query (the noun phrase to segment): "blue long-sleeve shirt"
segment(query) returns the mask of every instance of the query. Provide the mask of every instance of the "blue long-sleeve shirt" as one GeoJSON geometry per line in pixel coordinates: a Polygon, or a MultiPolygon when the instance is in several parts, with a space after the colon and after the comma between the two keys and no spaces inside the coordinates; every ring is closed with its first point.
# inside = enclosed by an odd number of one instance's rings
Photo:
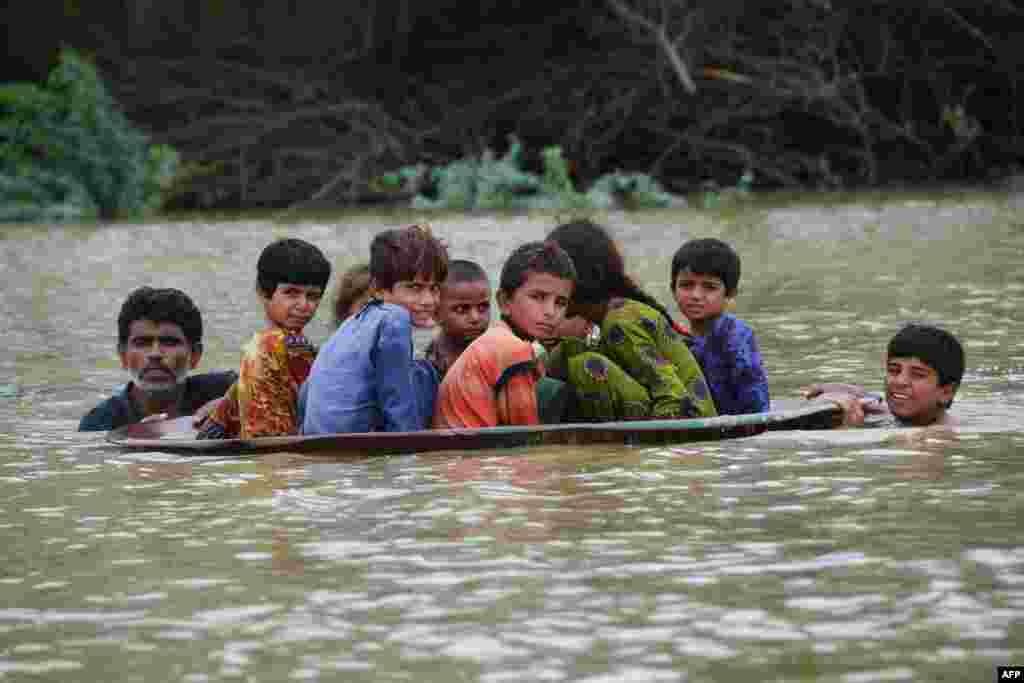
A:
{"type": "Polygon", "coordinates": [[[316,434],[381,431],[413,431],[429,428],[438,384],[437,372],[427,362],[414,360],[410,314],[403,307],[374,300],[369,303],[357,314],[347,319],[321,348],[302,390],[301,402],[304,413],[301,430],[303,434],[316,434]]]}
{"type": "Polygon", "coordinates": [[[704,336],[694,336],[690,344],[691,351],[703,370],[705,378],[720,414],[742,414],[764,412],[770,409],[768,385],[755,335],[748,325],[731,314],[724,313],[711,323],[709,331],[704,336]]]}

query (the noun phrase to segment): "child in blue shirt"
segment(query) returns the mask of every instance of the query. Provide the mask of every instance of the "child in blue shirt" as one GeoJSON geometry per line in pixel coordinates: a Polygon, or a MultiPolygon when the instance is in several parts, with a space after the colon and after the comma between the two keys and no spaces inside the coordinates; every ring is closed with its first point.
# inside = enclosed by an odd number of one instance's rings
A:
{"type": "Polygon", "coordinates": [[[319,351],[300,397],[303,434],[318,434],[381,431],[414,431],[429,428],[439,381],[437,372],[428,361],[413,359],[412,327],[428,328],[433,326],[441,284],[447,276],[448,258],[446,246],[430,233],[429,227],[414,226],[380,232],[371,243],[370,272],[371,299],[358,313],[346,319],[319,351]]]}
{"type": "Polygon", "coordinates": [[[740,259],[734,250],[722,240],[707,238],[688,241],[674,254],[671,270],[671,288],[680,311],[688,320],[692,329],[691,351],[701,367],[717,408],[720,414],[739,414],[763,412],[770,410],[768,386],[756,338],[749,325],[724,310],[735,297],[740,274],[740,259]]]}

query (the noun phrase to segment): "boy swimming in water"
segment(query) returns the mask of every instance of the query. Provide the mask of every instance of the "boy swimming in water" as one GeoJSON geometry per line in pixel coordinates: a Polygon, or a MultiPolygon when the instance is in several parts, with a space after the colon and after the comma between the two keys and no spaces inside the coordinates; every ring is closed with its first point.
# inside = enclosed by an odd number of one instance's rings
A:
{"type": "Polygon", "coordinates": [[[768,385],[755,335],[749,325],[725,310],[736,297],[740,273],[740,258],[731,246],[721,240],[708,238],[688,241],[673,256],[670,286],[680,311],[689,321],[693,336],[689,342],[691,351],[701,367],[719,414],[739,414],[765,412],[770,409],[768,385]]]}
{"type": "Polygon", "coordinates": [[[865,423],[865,413],[888,414],[896,424],[904,426],[957,425],[959,420],[948,413],[963,376],[965,361],[964,352],[960,343],[951,333],[932,325],[910,324],[902,328],[890,341],[887,348],[885,387],[885,401],[865,401],[871,397],[861,386],[833,383],[814,384],[804,390],[805,399],[830,400],[840,405],[844,411],[844,426],[859,426],[865,423]]]}
{"type": "Polygon", "coordinates": [[[302,331],[315,315],[331,272],[331,266],[318,248],[303,240],[291,238],[279,240],[267,246],[260,255],[257,265],[257,291],[266,318],[266,327],[255,334],[243,348],[238,381],[198,428],[198,439],[247,438],[297,434],[299,426],[296,404],[300,385],[306,380],[317,351],[302,331]]]}
{"type": "Polygon", "coordinates": [[[504,425],[534,425],[540,422],[536,390],[538,381],[544,376],[543,365],[536,359],[532,341],[552,337],[565,315],[574,287],[576,272],[568,254],[553,241],[527,243],[516,249],[503,266],[497,296],[501,319],[469,345],[448,370],[438,393],[433,422],[434,428],[481,427],[504,425]]]}
{"type": "Polygon", "coordinates": [[[434,366],[442,378],[455,361],[473,341],[486,331],[491,322],[491,286],[486,273],[480,265],[472,261],[458,259],[450,262],[447,278],[442,286],[436,317],[440,332],[430,343],[425,351],[425,356],[434,366]]]}

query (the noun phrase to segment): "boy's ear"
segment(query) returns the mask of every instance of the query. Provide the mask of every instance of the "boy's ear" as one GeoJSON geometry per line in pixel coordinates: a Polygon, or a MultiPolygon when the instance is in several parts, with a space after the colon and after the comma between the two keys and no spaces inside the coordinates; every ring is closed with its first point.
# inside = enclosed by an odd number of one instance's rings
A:
{"type": "Polygon", "coordinates": [[[508,302],[508,297],[506,293],[503,289],[498,289],[495,295],[495,300],[499,308],[499,310],[506,306],[508,302]]]}

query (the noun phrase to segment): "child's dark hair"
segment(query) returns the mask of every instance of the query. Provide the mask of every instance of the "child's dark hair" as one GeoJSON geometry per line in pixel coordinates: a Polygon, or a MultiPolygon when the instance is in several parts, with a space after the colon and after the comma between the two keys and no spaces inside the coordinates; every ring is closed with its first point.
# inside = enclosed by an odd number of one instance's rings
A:
{"type": "Polygon", "coordinates": [[[504,263],[501,273],[499,287],[506,295],[511,295],[526,282],[530,273],[541,273],[576,282],[577,276],[572,259],[556,242],[550,240],[529,242],[515,249],[504,263]]]}
{"type": "Polygon", "coordinates": [[[687,241],[677,250],[672,260],[670,289],[674,290],[678,275],[687,270],[695,274],[718,276],[724,284],[726,296],[731,297],[735,296],[740,278],[740,257],[729,244],[714,238],[704,238],[687,241]]]}
{"type": "Polygon", "coordinates": [[[340,325],[351,313],[351,305],[369,289],[370,281],[369,263],[362,263],[351,267],[341,276],[334,303],[335,319],[336,324],[340,325]]]}
{"type": "Polygon", "coordinates": [[[257,284],[261,293],[268,298],[273,296],[278,284],[285,283],[325,288],[331,272],[330,264],[318,248],[304,240],[293,238],[277,240],[263,249],[257,264],[257,284]]]}
{"type": "Polygon", "coordinates": [[[489,283],[489,278],[485,270],[477,263],[473,261],[462,259],[456,259],[449,262],[446,284],[452,285],[469,282],[476,282],[481,281],[489,283]]]}
{"type": "MultiPolygon", "coordinates": [[[[962,379],[965,363],[964,351],[959,341],[947,331],[932,325],[918,324],[908,324],[898,331],[888,344],[887,351],[887,358],[906,358],[915,357],[936,371],[939,385],[943,386],[953,384],[955,393],[962,379]]],[[[946,407],[952,404],[951,400],[946,407]]]]}
{"type": "Polygon", "coordinates": [[[370,252],[370,275],[374,287],[390,291],[398,282],[412,280],[419,276],[426,279],[433,279],[438,285],[445,281],[448,271],[448,257],[447,248],[443,242],[434,236],[428,226],[411,225],[404,228],[387,230],[376,235],[371,243],[370,252]]]}
{"type": "Polygon", "coordinates": [[[133,291],[123,304],[118,317],[118,349],[123,350],[127,345],[132,323],[138,320],[149,320],[155,323],[175,323],[181,328],[194,352],[202,349],[202,335],[203,331],[201,314],[191,299],[179,289],[142,287],[133,291]]]}
{"type": "Polygon", "coordinates": [[[577,273],[577,280],[573,298],[576,302],[591,304],[604,302],[615,296],[636,300],[648,305],[657,310],[671,323],[672,317],[659,302],[641,289],[637,283],[625,271],[624,260],[618,247],[604,227],[585,219],[570,222],[556,227],[546,238],[557,242],[571,258],[577,273]]]}

